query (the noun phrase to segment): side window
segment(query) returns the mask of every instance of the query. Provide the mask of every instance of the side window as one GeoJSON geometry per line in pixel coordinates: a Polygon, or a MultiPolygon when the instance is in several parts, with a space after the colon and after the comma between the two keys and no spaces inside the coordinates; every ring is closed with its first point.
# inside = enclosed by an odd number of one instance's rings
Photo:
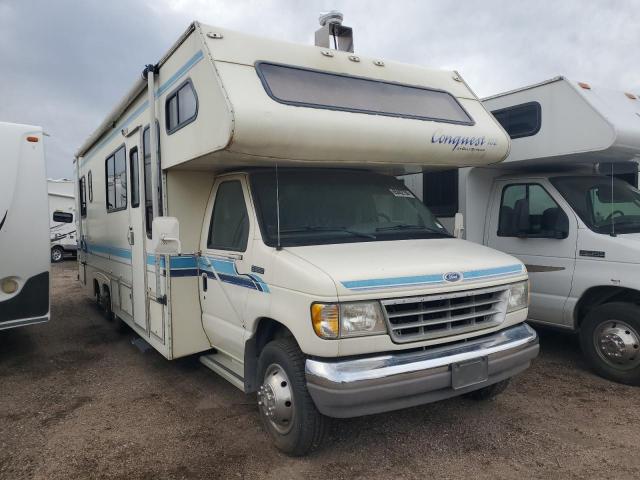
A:
{"type": "Polygon", "coordinates": [[[106,206],[108,212],[121,210],[127,208],[127,187],[126,164],[126,156],[124,145],[105,160],[106,196],[106,206]]]}
{"type": "MultiPolygon", "coordinates": [[[[144,177],[144,189],[145,197],[144,201],[145,209],[145,221],[147,237],[151,238],[152,230],[153,212],[152,193],[151,170],[150,128],[147,125],[143,132],[143,143],[144,169],[143,173],[144,177]]],[[[162,179],[159,143],[159,128],[156,124],[158,135],[158,146],[157,150],[158,168],[158,209],[159,215],[163,215],[162,192],[162,179]]]]}
{"type": "Polygon", "coordinates": [[[207,247],[211,249],[238,251],[245,251],[247,247],[249,228],[249,220],[241,184],[238,180],[220,183],[216,195],[208,234],[207,247]]]}
{"type": "Polygon", "coordinates": [[[87,179],[88,177],[88,182],[89,202],[93,202],[93,194],[92,177],[92,173],[90,170],[88,173],[87,179]]]}
{"type": "Polygon", "coordinates": [[[498,236],[507,237],[536,238],[554,238],[559,239],[568,237],[569,227],[569,222],[566,214],[542,186],[538,184],[516,184],[507,186],[503,189],[499,217],[498,236]]]}
{"type": "Polygon", "coordinates": [[[129,153],[130,165],[129,169],[130,173],[131,195],[131,204],[132,208],[138,208],[140,203],[139,184],[139,165],[138,148],[133,146],[129,153]]]}
{"type": "Polygon", "coordinates": [[[195,90],[191,81],[189,79],[173,92],[167,96],[165,107],[166,128],[168,135],[173,133],[189,123],[195,120],[197,116],[198,104],[195,90]]]}
{"type": "Polygon", "coordinates": [[[496,119],[502,126],[512,139],[521,138],[536,135],[539,131],[541,127],[541,105],[537,102],[531,102],[496,110],[491,112],[496,119]]]}
{"type": "Polygon", "coordinates": [[[436,217],[454,217],[458,210],[458,169],[450,170],[430,172],[423,174],[423,202],[431,211],[436,217]]]}
{"type": "Polygon", "coordinates": [[[80,207],[81,217],[86,217],[87,213],[86,191],[85,184],[85,177],[83,176],[79,181],[79,189],[80,207]]]}

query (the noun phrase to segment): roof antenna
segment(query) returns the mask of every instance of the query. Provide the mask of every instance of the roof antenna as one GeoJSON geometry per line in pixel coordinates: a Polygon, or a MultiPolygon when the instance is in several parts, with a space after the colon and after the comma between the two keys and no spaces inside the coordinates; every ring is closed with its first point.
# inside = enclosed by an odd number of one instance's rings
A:
{"type": "Polygon", "coordinates": [[[282,250],[281,242],[280,221],[280,210],[279,187],[279,179],[278,162],[275,166],[276,180],[276,209],[277,231],[277,241],[276,250],[278,251],[282,250]]]}

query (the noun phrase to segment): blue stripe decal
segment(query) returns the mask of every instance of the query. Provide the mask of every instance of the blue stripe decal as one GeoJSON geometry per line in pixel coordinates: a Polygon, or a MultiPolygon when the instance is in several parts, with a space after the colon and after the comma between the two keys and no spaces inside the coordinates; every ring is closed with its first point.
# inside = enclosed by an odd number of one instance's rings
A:
{"type": "MultiPolygon", "coordinates": [[[[80,167],[84,166],[89,159],[95,154],[97,150],[101,148],[109,142],[116,136],[120,134],[122,129],[127,127],[142,113],[148,108],[148,100],[146,100],[108,135],[95,146],[92,148],[90,153],[83,158],[80,167]]],[[[164,93],[200,61],[204,58],[204,53],[200,50],[192,57],[166,81],[158,88],[154,94],[155,98],[157,98],[164,93]]]]}
{"type": "Polygon", "coordinates": [[[131,254],[131,250],[122,248],[109,246],[105,245],[91,244],[86,244],[86,249],[85,249],[88,253],[97,254],[108,255],[117,257],[125,259],[130,261],[132,257],[131,254]]]}
{"type": "MultiPolygon", "coordinates": [[[[346,281],[341,282],[344,287],[353,290],[377,289],[382,288],[389,288],[405,286],[411,286],[441,284],[449,283],[444,278],[446,274],[431,274],[427,275],[360,280],[346,281]]],[[[461,272],[462,281],[476,280],[490,278],[506,277],[523,273],[523,266],[520,264],[507,266],[502,267],[461,272]]]]}

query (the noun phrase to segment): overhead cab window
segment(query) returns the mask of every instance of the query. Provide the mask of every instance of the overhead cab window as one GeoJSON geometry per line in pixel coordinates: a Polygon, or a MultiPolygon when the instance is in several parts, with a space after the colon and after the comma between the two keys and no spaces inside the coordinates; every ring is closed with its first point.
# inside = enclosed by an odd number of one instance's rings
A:
{"type": "Polygon", "coordinates": [[[106,207],[108,212],[112,212],[120,210],[126,209],[127,205],[127,187],[126,164],[126,156],[124,145],[106,159],[105,164],[106,192],[106,207]]]}
{"type": "Polygon", "coordinates": [[[531,102],[496,110],[491,112],[509,135],[511,139],[514,139],[532,136],[538,133],[541,127],[541,105],[537,102],[531,102]]]}
{"type": "Polygon", "coordinates": [[[169,135],[195,120],[197,116],[198,105],[196,93],[191,80],[188,80],[166,97],[165,107],[166,129],[169,135]]]}
{"type": "Polygon", "coordinates": [[[417,119],[468,125],[475,123],[453,95],[443,91],[414,86],[295,67],[262,62],[257,62],[256,68],[267,94],[276,101],[289,105],[417,119]]]}

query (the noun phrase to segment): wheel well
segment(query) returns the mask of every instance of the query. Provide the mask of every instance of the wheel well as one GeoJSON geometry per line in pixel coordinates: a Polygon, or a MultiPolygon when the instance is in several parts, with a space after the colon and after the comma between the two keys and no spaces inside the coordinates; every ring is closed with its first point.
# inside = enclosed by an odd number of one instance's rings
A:
{"type": "Polygon", "coordinates": [[[593,308],[607,303],[616,302],[625,302],[640,305],[640,291],[627,288],[610,286],[593,287],[584,292],[577,304],[574,310],[574,318],[577,326],[579,327],[585,317],[593,308]]]}
{"type": "Polygon", "coordinates": [[[258,320],[255,333],[250,339],[245,342],[244,361],[244,374],[245,392],[250,393],[256,391],[258,382],[257,375],[257,369],[258,359],[263,348],[272,340],[289,336],[294,337],[289,329],[281,323],[270,318],[265,317],[258,320]]]}

